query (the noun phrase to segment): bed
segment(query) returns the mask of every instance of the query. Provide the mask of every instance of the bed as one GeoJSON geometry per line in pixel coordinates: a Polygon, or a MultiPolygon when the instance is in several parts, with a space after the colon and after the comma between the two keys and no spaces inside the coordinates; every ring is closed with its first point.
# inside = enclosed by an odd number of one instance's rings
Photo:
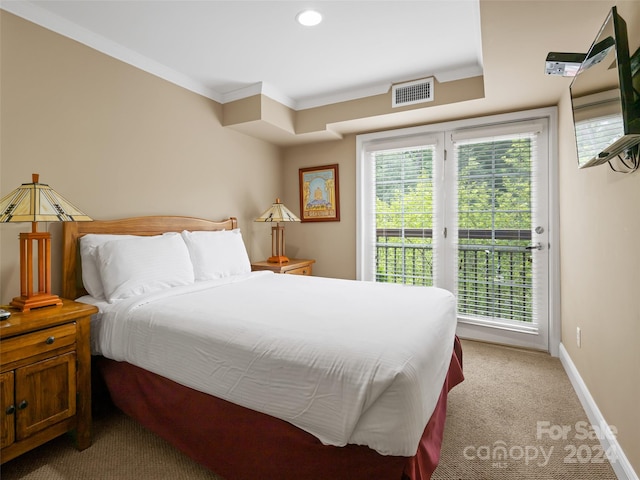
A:
{"type": "Polygon", "coordinates": [[[92,222],[64,222],[63,227],[63,296],[99,306],[100,312],[92,320],[92,348],[100,374],[115,405],[138,422],[227,480],[271,479],[356,479],[428,480],[438,464],[449,390],[463,380],[461,346],[455,334],[455,299],[445,290],[252,271],[236,218],[216,221],[187,217],[156,216],[92,222]]]}

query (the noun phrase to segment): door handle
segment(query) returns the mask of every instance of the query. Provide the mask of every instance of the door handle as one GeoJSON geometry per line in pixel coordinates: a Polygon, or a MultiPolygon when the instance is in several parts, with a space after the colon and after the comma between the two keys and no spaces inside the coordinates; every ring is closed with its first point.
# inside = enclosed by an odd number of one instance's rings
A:
{"type": "Polygon", "coordinates": [[[528,250],[542,250],[543,248],[543,247],[540,241],[535,244],[526,246],[525,249],[528,250]]]}

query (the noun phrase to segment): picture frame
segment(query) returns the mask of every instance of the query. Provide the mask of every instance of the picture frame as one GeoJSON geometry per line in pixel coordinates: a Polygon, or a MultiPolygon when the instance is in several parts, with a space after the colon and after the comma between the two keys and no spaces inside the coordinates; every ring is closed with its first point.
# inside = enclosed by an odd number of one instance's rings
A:
{"type": "Polygon", "coordinates": [[[302,222],[340,221],[339,185],[338,164],[329,165],[304,168],[299,168],[300,218],[302,222]]]}

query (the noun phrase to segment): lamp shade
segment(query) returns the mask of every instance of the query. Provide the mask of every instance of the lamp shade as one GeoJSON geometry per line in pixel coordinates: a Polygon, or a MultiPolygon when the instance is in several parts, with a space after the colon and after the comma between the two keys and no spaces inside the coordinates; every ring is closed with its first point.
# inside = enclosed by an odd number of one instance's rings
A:
{"type": "Polygon", "coordinates": [[[300,219],[282,204],[277,197],[275,203],[260,216],[254,222],[274,222],[277,224],[272,226],[272,256],[268,258],[268,262],[277,263],[286,263],[290,260],[285,254],[285,237],[284,226],[279,224],[281,222],[300,222],[300,219]]]}
{"type": "Polygon", "coordinates": [[[300,219],[281,203],[279,198],[276,199],[275,203],[257,218],[256,217],[255,222],[300,222],[300,219]]]}
{"type": "Polygon", "coordinates": [[[46,184],[38,183],[39,175],[33,173],[33,183],[26,183],[17,188],[0,200],[0,223],[13,222],[49,222],[72,221],[89,221],[93,220],[46,184]]]}

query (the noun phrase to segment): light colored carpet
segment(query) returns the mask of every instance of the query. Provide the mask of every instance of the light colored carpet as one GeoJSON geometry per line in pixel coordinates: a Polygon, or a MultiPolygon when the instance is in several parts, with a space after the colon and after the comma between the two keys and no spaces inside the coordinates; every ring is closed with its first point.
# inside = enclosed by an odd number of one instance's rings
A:
{"type": "Polygon", "coordinates": [[[511,480],[518,479],[615,480],[616,476],[605,457],[597,439],[582,439],[595,434],[559,360],[542,353],[475,342],[463,341],[465,381],[449,393],[445,434],[440,464],[432,478],[436,480],[511,480]]]}
{"type": "MultiPolygon", "coordinates": [[[[576,439],[576,423],[588,421],[559,361],[544,354],[473,342],[463,341],[465,381],[450,391],[447,420],[441,463],[434,475],[433,480],[500,480],[504,479],[615,480],[614,472],[606,461],[599,463],[597,441],[576,439]],[[571,428],[566,440],[553,442],[545,432],[538,435],[538,422],[543,422],[551,428],[566,426],[571,428]],[[507,452],[503,459],[491,458],[500,451],[498,447],[504,447],[507,452]]],[[[192,461],[159,438],[114,409],[101,409],[94,419],[93,446],[82,452],[75,451],[68,436],[61,437],[1,466],[1,480],[111,480],[122,479],[145,480],[179,479],[200,480],[224,480],[192,461]]]]}
{"type": "Polygon", "coordinates": [[[205,468],[194,462],[156,435],[146,430],[116,409],[112,408],[94,417],[93,432],[93,445],[80,453],[74,448],[70,436],[62,436],[3,465],[0,471],[2,480],[162,480],[166,479],[179,480],[224,480],[205,468]]]}

